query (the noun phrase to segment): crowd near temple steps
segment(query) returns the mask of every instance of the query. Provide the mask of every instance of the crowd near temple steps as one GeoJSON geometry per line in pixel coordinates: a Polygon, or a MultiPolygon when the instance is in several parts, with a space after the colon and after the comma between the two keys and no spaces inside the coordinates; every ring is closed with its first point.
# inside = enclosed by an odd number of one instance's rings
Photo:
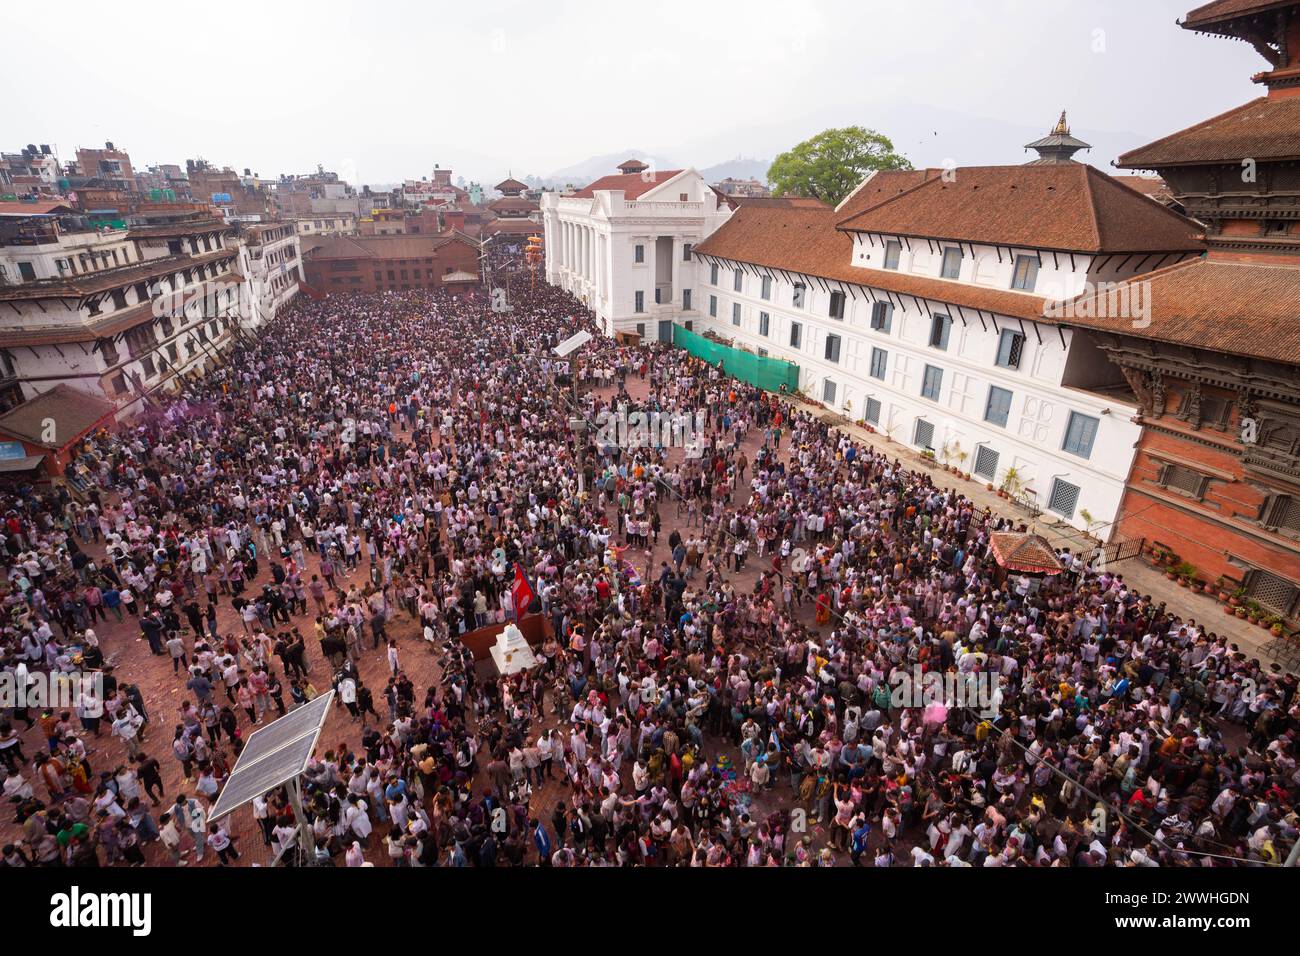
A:
{"type": "Polygon", "coordinates": [[[1022,165],[913,169],[880,135],[854,127],[813,138],[884,140],[891,156],[841,196],[788,185],[793,151],[772,164],[772,185],[655,168],[634,156],[588,184],[454,183],[447,168],[390,190],[355,187],[328,171],[269,179],[195,160],[140,169],[111,141],[63,164],[46,145],[0,155],[0,862],[5,867],[1284,867],[1298,856],[1300,608],[1300,225],[1300,2],[1216,0],[1188,13],[1183,29],[1250,42],[1268,62],[1256,100],[1188,129],[1090,165],[1063,112],[1022,165]],[[325,718],[292,775],[245,793],[240,759],[318,707],[325,718]]]}

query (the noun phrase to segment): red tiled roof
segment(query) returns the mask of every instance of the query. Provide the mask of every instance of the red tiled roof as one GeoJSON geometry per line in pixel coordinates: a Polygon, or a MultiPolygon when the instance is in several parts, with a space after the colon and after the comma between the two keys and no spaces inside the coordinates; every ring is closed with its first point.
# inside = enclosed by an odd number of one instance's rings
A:
{"type": "Polygon", "coordinates": [[[1093,318],[1068,317],[1058,320],[1063,323],[1236,354],[1300,363],[1300,266],[1276,265],[1197,258],[1151,272],[1132,281],[1144,284],[1142,302],[1150,307],[1150,325],[1135,327],[1131,317],[1098,317],[1094,314],[1104,309],[1106,292],[1073,300],[1075,311],[1086,299],[1093,318]]]}
{"type": "Polygon", "coordinates": [[[1117,165],[1125,168],[1148,169],[1189,164],[1227,163],[1238,167],[1245,158],[1260,160],[1290,160],[1300,158],[1300,97],[1260,98],[1124,154],[1118,158],[1117,165]]]}
{"type": "Polygon", "coordinates": [[[1112,177],[1118,182],[1147,196],[1155,196],[1168,192],[1168,187],[1164,180],[1158,176],[1125,175],[1112,177]]]}
{"type": "Polygon", "coordinates": [[[538,203],[518,197],[504,197],[491,202],[487,208],[497,212],[531,212],[540,208],[538,203]]]}
{"type": "Polygon", "coordinates": [[[632,200],[653,189],[679,174],[683,170],[646,170],[646,173],[614,174],[605,176],[600,178],[574,193],[576,198],[594,198],[595,191],[614,190],[623,190],[625,199],[632,200]],[[648,182],[643,176],[650,176],[648,182]]]}
{"type": "Polygon", "coordinates": [[[1190,11],[1180,24],[1189,29],[1198,29],[1206,25],[1294,5],[1295,0],[1215,0],[1190,11]]]}
{"type": "Polygon", "coordinates": [[[939,176],[943,170],[933,168],[917,170],[877,170],[866,178],[836,209],[842,222],[928,180],[939,176]]]}
{"type": "Polygon", "coordinates": [[[60,383],[53,388],[14,408],[0,416],[0,432],[22,439],[32,444],[48,448],[62,448],[68,446],[116,411],[116,406],[109,401],[77,390],[65,383],[60,383]],[[57,424],[58,441],[52,443],[42,439],[46,431],[45,423],[52,418],[57,424]]]}
{"type": "Polygon", "coordinates": [[[217,261],[235,258],[239,253],[238,247],[231,246],[198,256],[170,256],[87,274],[55,278],[0,287],[0,301],[19,301],[50,298],[73,298],[123,287],[142,281],[217,261]]]}
{"type": "Polygon", "coordinates": [[[0,205],[0,217],[16,217],[46,215],[57,212],[73,213],[77,211],[70,205],[61,201],[31,202],[3,201],[0,205]]]}
{"type": "Polygon", "coordinates": [[[998,564],[1006,569],[1019,572],[1053,575],[1061,573],[1063,569],[1060,561],[1046,540],[1037,534],[1017,532],[995,532],[989,536],[990,547],[998,564]]]}
{"type": "Polygon", "coordinates": [[[172,238],[225,231],[234,231],[234,225],[217,218],[200,219],[129,227],[128,239],[159,238],[172,238]]]}
{"type": "Polygon", "coordinates": [[[1154,203],[1088,164],[967,167],[955,170],[952,182],[938,176],[839,222],[840,228],[856,231],[1091,254],[1200,250],[1202,226],[1154,203]]]}
{"type": "Polygon", "coordinates": [[[495,188],[499,191],[504,192],[511,190],[515,190],[522,191],[528,188],[526,184],[512,178],[508,178],[502,182],[497,184],[495,188]]]}
{"type": "Polygon", "coordinates": [[[541,234],[545,227],[529,219],[516,217],[489,220],[479,223],[480,235],[508,234],[517,235],[524,235],[541,234]]]}
{"type": "Polygon", "coordinates": [[[825,209],[829,208],[824,202],[816,198],[796,197],[761,197],[731,196],[727,194],[722,194],[734,203],[734,207],[745,206],[759,206],[775,208],[796,208],[825,209]]]}
{"type": "Polygon", "coordinates": [[[985,287],[888,270],[851,266],[852,237],[836,228],[836,213],[828,207],[816,208],[745,204],[695,250],[697,254],[837,281],[964,308],[1044,322],[1047,299],[1033,294],[985,287]]]}
{"type": "Polygon", "coordinates": [[[154,318],[154,303],[145,302],[89,322],[78,322],[55,325],[43,325],[9,328],[0,327],[0,347],[11,348],[23,346],[92,342],[99,338],[110,337],[150,321],[154,318]]]}

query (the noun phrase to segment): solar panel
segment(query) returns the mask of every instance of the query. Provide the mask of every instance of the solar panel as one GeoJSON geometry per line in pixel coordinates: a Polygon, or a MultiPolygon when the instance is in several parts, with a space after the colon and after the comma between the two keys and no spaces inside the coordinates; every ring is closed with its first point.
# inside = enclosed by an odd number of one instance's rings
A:
{"type": "Polygon", "coordinates": [[[319,696],[249,735],[244,748],[236,762],[234,771],[238,772],[241,768],[259,760],[268,753],[307,733],[319,728],[327,717],[332,694],[319,696]]]}
{"type": "Polygon", "coordinates": [[[255,798],[291,780],[303,772],[315,746],[336,692],[330,691],[252,734],[236,763],[209,815],[209,819],[215,821],[255,798]]]}
{"type": "Polygon", "coordinates": [[[553,349],[553,353],[563,359],[573,351],[593,338],[592,334],[586,330],[582,330],[562,342],[553,349]]]}

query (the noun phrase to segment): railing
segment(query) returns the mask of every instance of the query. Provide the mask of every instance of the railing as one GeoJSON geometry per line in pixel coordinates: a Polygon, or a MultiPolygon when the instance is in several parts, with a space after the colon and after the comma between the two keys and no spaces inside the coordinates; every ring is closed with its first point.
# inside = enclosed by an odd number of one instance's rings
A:
{"type": "Polygon", "coordinates": [[[1023,488],[1011,495],[1012,504],[1027,512],[1031,518],[1037,518],[1042,514],[1042,510],[1038,503],[1038,494],[1031,489],[1023,488]]]}
{"type": "Polygon", "coordinates": [[[686,216],[695,216],[702,215],[704,208],[704,202],[643,201],[632,200],[624,202],[625,211],[630,214],[650,214],[661,215],[674,214],[686,216]]]}

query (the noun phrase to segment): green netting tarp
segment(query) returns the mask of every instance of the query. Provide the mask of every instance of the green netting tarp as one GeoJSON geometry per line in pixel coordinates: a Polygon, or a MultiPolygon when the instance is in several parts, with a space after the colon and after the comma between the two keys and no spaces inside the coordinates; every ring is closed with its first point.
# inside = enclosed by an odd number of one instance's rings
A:
{"type": "Polygon", "coordinates": [[[799,382],[799,366],[783,360],[760,356],[725,345],[685,329],[682,325],[673,324],[673,344],[713,365],[720,365],[725,373],[766,390],[776,392],[785,384],[788,394],[797,391],[799,382]]]}

